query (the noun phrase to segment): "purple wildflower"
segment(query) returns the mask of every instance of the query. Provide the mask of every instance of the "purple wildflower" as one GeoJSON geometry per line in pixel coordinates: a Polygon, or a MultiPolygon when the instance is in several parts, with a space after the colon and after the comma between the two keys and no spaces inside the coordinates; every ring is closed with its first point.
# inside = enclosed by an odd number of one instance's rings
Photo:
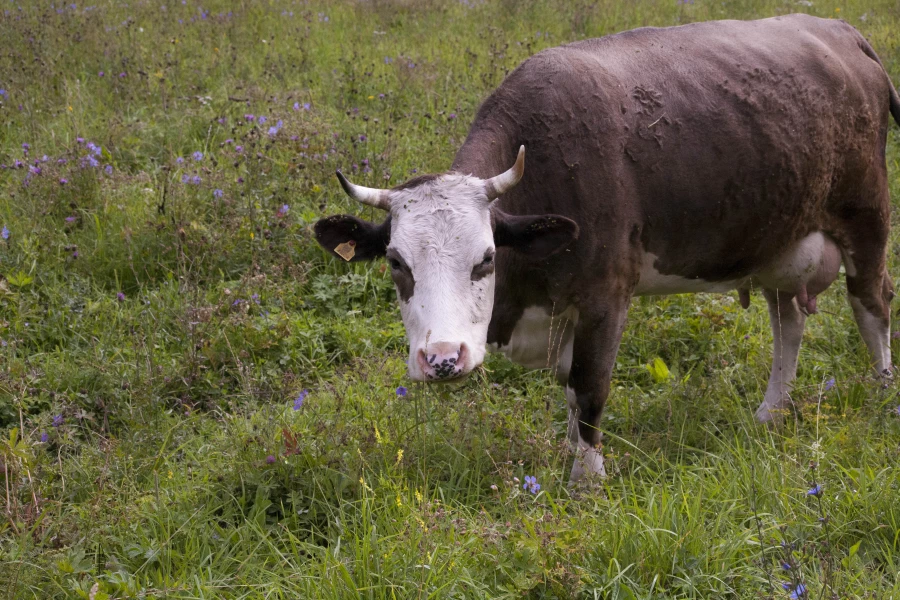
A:
{"type": "Polygon", "coordinates": [[[251,122],[255,120],[255,116],[252,114],[245,114],[244,117],[246,121],[251,122]]]}
{"type": "Polygon", "coordinates": [[[301,409],[304,403],[304,401],[308,394],[309,393],[307,389],[303,389],[298,396],[294,401],[293,406],[293,410],[297,411],[301,409]]]}
{"type": "Polygon", "coordinates": [[[49,441],[49,437],[48,433],[44,432],[41,433],[40,439],[41,443],[46,443],[49,441]]]}
{"type": "Polygon", "coordinates": [[[791,564],[786,562],[783,562],[781,566],[783,570],[788,571],[790,571],[792,568],[791,564]]]}
{"type": "Polygon", "coordinates": [[[52,422],[52,427],[56,428],[60,427],[63,423],[64,421],[64,417],[60,414],[55,416],[54,415],[52,422]]]}
{"type": "Polygon", "coordinates": [[[185,184],[189,183],[190,179],[190,176],[187,174],[183,174],[181,179],[181,183],[185,184]]]}
{"type": "Polygon", "coordinates": [[[0,232],[0,238],[1,236],[3,240],[8,240],[10,236],[10,232],[6,226],[4,226],[0,232]]]}
{"type": "Polygon", "coordinates": [[[298,111],[300,110],[300,106],[299,102],[295,102],[293,105],[293,109],[294,111],[298,111]]]}
{"type": "Polygon", "coordinates": [[[27,154],[30,149],[30,144],[26,143],[22,143],[21,148],[22,146],[23,151],[27,154]]]}
{"type": "Polygon", "coordinates": [[[219,189],[213,190],[213,194],[214,198],[218,199],[223,198],[224,194],[223,190],[219,189]]]}
{"type": "Polygon", "coordinates": [[[127,76],[126,72],[121,72],[119,75],[120,78],[125,78],[127,76]]]}
{"type": "Polygon", "coordinates": [[[191,178],[191,183],[195,185],[199,185],[201,182],[201,178],[197,175],[196,175],[191,178]]]}
{"type": "Polygon", "coordinates": [[[225,125],[227,121],[228,120],[224,117],[220,117],[222,118],[217,119],[217,122],[222,125],[225,125]]]}
{"type": "Polygon", "coordinates": [[[289,211],[289,205],[285,204],[284,204],[279,211],[279,214],[283,216],[284,215],[286,215],[289,211]]]}
{"type": "Polygon", "coordinates": [[[309,111],[311,108],[311,104],[309,103],[305,103],[302,105],[303,109],[304,110],[309,111]]]}
{"type": "Polygon", "coordinates": [[[279,130],[279,128],[273,126],[268,129],[268,135],[272,137],[274,137],[278,134],[279,130]]]}
{"type": "Polygon", "coordinates": [[[239,153],[243,152],[243,146],[239,145],[238,145],[236,146],[235,147],[235,151],[239,153]]]}
{"type": "Polygon", "coordinates": [[[184,158],[179,156],[179,157],[176,158],[176,164],[183,164],[184,162],[184,158]]]}
{"type": "Polygon", "coordinates": [[[98,76],[100,77],[104,77],[105,74],[104,71],[99,71],[98,76]]]}
{"type": "Polygon", "coordinates": [[[260,116],[258,119],[258,123],[261,125],[266,123],[267,121],[267,117],[263,116],[260,116]]]}
{"type": "Polygon", "coordinates": [[[359,137],[359,141],[362,142],[366,142],[367,140],[367,136],[364,134],[360,134],[359,137]]]}
{"type": "Polygon", "coordinates": [[[457,117],[456,113],[450,113],[448,116],[448,120],[453,120],[457,118],[457,117]]]}
{"type": "Polygon", "coordinates": [[[71,223],[75,221],[76,221],[77,218],[74,216],[69,216],[65,218],[65,220],[67,223],[71,223]]]}
{"type": "Polygon", "coordinates": [[[825,391],[829,391],[833,388],[834,388],[836,382],[834,378],[830,378],[825,384],[825,391]]]}
{"type": "Polygon", "coordinates": [[[406,387],[402,386],[400,386],[396,388],[396,392],[397,396],[402,397],[408,396],[407,395],[408,391],[406,387]]]}
{"type": "Polygon", "coordinates": [[[224,143],[227,144],[231,144],[233,143],[233,139],[229,138],[227,139],[226,139],[224,143]]]}
{"type": "Polygon", "coordinates": [[[61,178],[60,177],[59,182],[62,185],[66,185],[68,182],[69,181],[65,178],[61,178]]]}
{"type": "Polygon", "coordinates": [[[4,89],[0,89],[0,96],[2,96],[4,98],[8,98],[8,92],[4,89]]]}
{"type": "Polygon", "coordinates": [[[535,476],[525,476],[525,482],[522,487],[529,491],[533,494],[537,494],[537,493],[541,488],[540,484],[538,484],[535,476]]]}
{"type": "Polygon", "coordinates": [[[266,463],[269,464],[274,464],[276,461],[276,457],[273,455],[268,455],[266,458],[266,463]]]}
{"type": "Polygon", "coordinates": [[[795,589],[791,592],[790,596],[791,600],[798,600],[804,597],[806,593],[806,588],[802,583],[798,583],[795,589]]]}
{"type": "Polygon", "coordinates": [[[385,56],[384,58],[384,62],[385,64],[389,64],[393,62],[393,59],[390,57],[389,56],[385,56]]]}
{"type": "Polygon", "coordinates": [[[118,302],[124,302],[126,297],[124,293],[122,292],[118,292],[116,296],[118,302]]]}
{"type": "Polygon", "coordinates": [[[202,152],[197,151],[192,154],[192,156],[193,160],[198,162],[202,160],[204,156],[202,152]]]}
{"type": "Polygon", "coordinates": [[[104,168],[104,172],[105,171],[107,175],[112,175],[113,171],[113,169],[112,165],[107,164],[104,168]]]}
{"type": "Polygon", "coordinates": [[[813,488],[809,489],[806,493],[806,495],[810,496],[814,496],[816,497],[821,496],[822,492],[822,488],[821,484],[816,484],[813,488]]]}

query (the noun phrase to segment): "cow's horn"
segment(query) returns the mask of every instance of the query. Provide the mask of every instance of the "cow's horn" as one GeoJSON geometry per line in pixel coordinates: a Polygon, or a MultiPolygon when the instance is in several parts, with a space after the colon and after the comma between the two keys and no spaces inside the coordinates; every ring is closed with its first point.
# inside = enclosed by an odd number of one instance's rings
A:
{"type": "Polygon", "coordinates": [[[348,181],[341,172],[337,169],[336,174],[345,192],[352,198],[365,204],[384,210],[390,210],[389,192],[385,190],[356,185],[348,181]]]}
{"type": "Polygon", "coordinates": [[[524,173],[524,166],[525,148],[523,144],[520,147],[516,161],[512,168],[503,173],[485,181],[485,192],[489,200],[493,200],[507,191],[513,188],[520,180],[524,173]]]}

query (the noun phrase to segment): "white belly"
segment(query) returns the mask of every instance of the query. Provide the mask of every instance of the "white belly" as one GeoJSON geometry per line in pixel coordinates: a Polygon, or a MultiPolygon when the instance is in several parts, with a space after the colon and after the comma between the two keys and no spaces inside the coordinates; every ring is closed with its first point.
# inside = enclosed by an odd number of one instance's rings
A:
{"type": "Polygon", "coordinates": [[[662,295],[703,292],[726,292],[736,289],[750,287],[781,290],[794,293],[816,276],[831,257],[837,256],[839,251],[833,240],[820,232],[814,232],[790,246],[768,265],[747,277],[721,281],[709,281],[697,278],[692,279],[674,275],[661,274],[653,267],[658,257],[650,252],[643,255],[639,282],[635,289],[634,295],[662,295]]]}

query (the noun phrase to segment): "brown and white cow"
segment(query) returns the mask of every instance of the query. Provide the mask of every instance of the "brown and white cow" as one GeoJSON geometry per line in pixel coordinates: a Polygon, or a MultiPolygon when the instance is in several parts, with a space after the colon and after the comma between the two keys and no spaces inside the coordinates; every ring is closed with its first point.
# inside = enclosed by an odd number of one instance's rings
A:
{"type": "Polygon", "coordinates": [[[416,381],[446,380],[466,375],[482,363],[488,344],[528,367],[554,367],[565,385],[570,411],[570,437],[579,450],[571,478],[604,471],[598,426],[632,296],[737,290],[746,307],[749,289],[760,288],[767,300],[775,339],[772,372],[757,418],[765,423],[789,401],[806,314],[815,311],[815,297],[834,280],[843,261],[852,310],[878,373],[890,376],[889,305],[894,290],[885,266],[890,211],[885,152],[890,113],[900,124],[900,99],[874,51],[860,33],[845,22],[794,15],[749,22],[718,21],[662,29],[645,28],[546,50],[523,62],[482,105],[449,173],[419,177],[391,190],[364,188],[337,176],[349,196],[390,213],[381,225],[342,215],[322,219],[314,227],[318,242],[329,251],[350,242],[359,261],[385,255],[390,264],[410,345],[409,376],[416,381]]]}

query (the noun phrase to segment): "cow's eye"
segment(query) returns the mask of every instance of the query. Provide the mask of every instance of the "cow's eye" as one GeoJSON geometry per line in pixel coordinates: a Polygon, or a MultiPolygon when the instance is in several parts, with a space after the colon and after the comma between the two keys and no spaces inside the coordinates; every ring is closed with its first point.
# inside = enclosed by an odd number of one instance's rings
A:
{"type": "Polygon", "coordinates": [[[489,266],[493,263],[494,259],[493,253],[485,256],[481,264],[483,266],[489,266]]]}
{"type": "Polygon", "coordinates": [[[397,271],[403,270],[402,269],[402,264],[399,260],[392,258],[388,260],[392,270],[397,271]]]}

